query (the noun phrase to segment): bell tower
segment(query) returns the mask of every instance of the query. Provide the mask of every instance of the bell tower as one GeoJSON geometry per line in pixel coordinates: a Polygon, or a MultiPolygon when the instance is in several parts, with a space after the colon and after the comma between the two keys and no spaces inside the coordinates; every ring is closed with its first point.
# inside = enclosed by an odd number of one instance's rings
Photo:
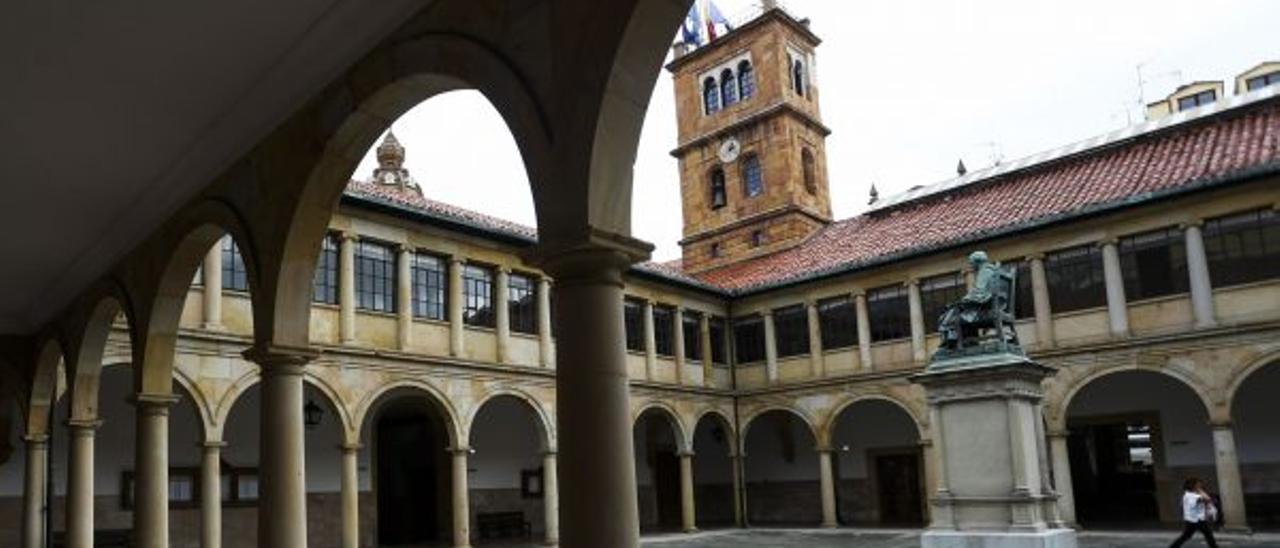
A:
{"type": "Polygon", "coordinates": [[[683,214],[682,263],[685,272],[701,272],[796,246],[832,220],[824,141],[830,130],[821,123],[814,51],[821,40],[810,31],[807,20],[799,20],[773,6],[755,18],[695,49],[689,43],[675,46],[675,59],[666,66],[673,76],[677,110],[678,146],[670,153],[679,160],[683,214]]]}

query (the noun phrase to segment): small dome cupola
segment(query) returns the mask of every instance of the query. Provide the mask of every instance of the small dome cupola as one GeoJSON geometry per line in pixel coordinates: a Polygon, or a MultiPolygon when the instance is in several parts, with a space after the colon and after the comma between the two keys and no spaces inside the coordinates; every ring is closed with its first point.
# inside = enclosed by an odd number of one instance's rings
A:
{"type": "Polygon", "coordinates": [[[411,189],[421,194],[420,187],[409,173],[403,166],[405,157],[405,149],[395,136],[393,132],[389,130],[382,143],[377,147],[376,154],[379,166],[373,171],[373,182],[380,185],[392,186],[404,189],[411,189]]]}

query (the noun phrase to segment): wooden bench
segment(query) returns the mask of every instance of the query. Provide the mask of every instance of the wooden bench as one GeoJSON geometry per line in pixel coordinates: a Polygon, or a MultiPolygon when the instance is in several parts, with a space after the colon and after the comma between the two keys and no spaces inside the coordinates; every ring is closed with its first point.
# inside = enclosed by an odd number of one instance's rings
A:
{"type": "Polygon", "coordinates": [[[483,513],[477,514],[477,527],[480,538],[532,538],[532,531],[530,523],[526,521],[522,511],[483,513]]]}

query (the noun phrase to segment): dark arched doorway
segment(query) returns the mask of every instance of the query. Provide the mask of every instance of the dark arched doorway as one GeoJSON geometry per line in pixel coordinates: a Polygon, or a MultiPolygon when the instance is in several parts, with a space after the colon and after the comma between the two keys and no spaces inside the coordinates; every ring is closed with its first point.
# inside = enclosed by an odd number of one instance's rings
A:
{"type": "Polygon", "coordinates": [[[639,514],[641,529],[647,531],[675,531],[681,528],[680,470],[679,453],[681,449],[678,431],[674,418],[667,411],[656,409],[645,410],[637,420],[633,430],[634,440],[639,514]]]}
{"type": "Polygon", "coordinates": [[[451,468],[446,449],[450,444],[450,438],[439,412],[422,397],[401,396],[389,401],[379,409],[374,424],[375,487],[377,512],[377,537],[379,546],[402,546],[432,543],[449,539],[452,514],[450,503],[451,468]]]}
{"type": "Polygon", "coordinates": [[[695,501],[697,526],[702,529],[735,525],[733,474],[731,458],[734,442],[734,433],[727,420],[717,413],[709,413],[702,416],[696,426],[693,438],[693,457],[695,501]]]}
{"type": "Polygon", "coordinates": [[[1253,372],[1242,381],[1233,398],[1231,413],[1245,501],[1246,518],[1249,526],[1256,529],[1280,530],[1280,409],[1275,400],[1280,391],[1280,362],[1273,362],[1253,372]]]}

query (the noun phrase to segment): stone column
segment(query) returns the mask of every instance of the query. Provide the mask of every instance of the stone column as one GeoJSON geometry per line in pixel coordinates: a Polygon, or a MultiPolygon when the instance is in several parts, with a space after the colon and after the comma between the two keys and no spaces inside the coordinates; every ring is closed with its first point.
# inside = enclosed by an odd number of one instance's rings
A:
{"type": "Polygon", "coordinates": [[[1212,426],[1218,493],[1221,499],[1224,529],[1244,532],[1248,530],[1240,469],[1232,425],[1228,422],[1215,422],[1212,426]]]}
{"type": "Polygon", "coordinates": [[[923,479],[925,502],[925,518],[927,523],[932,522],[932,505],[928,504],[928,500],[939,490],[938,476],[939,460],[932,442],[932,433],[927,433],[919,442],[923,467],[923,479]]]}
{"type": "Polygon", "coordinates": [[[832,462],[833,449],[826,447],[818,449],[820,480],[822,520],[821,526],[825,528],[834,528],[838,526],[838,522],[836,513],[835,484],[832,462]]]}
{"type": "Polygon", "coordinates": [[[453,544],[454,548],[464,548],[470,546],[469,492],[467,462],[470,451],[470,447],[456,447],[450,449],[452,466],[451,493],[453,525],[452,530],[453,544]]]}
{"type": "Polygon", "coordinates": [[[682,385],[686,384],[685,373],[685,345],[683,325],[683,308],[677,307],[672,315],[673,327],[673,356],[676,369],[676,383],[682,385]]]}
{"type": "Polygon", "coordinates": [[[1201,220],[1184,225],[1186,257],[1189,277],[1189,286],[1193,313],[1195,320],[1195,326],[1199,328],[1209,328],[1217,325],[1212,294],[1212,287],[1208,263],[1203,240],[1201,220]]]}
{"type": "Polygon", "coordinates": [[[732,451],[728,458],[731,462],[732,472],[732,489],[734,516],[734,522],[736,527],[746,527],[747,525],[745,518],[744,507],[744,497],[745,479],[743,473],[744,468],[742,462],[745,455],[732,451]]]}
{"type": "Polygon", "coordinates": [[[396,290],[397,334],[398,348],[403,351],[408,350],[411,344],[411,337],[413,321],[412,296],[413,289],[412,280],[411,265],[413,250],[404,244],[398,247],[396,290]]]}
{"type": "Polygon", "coordinates": [[[463,259],[458,257],[452,257],[449,262],[448,299],[447,305],[450,330],[450,355],[454,357],[463,357],[465,352],[464,343],[463,306],[464,297],[462,275],[462,268],[465,263],[463,259]]]}
{"type": "Polygon", "coordinates": [[[339,260],[339,273],[338,278],[339,286],[340,332],[340,339],[343,345],[354,343],[356,339],[355,323],[356,309],[355,276],[355,244],[358,237],[352,232],[342,232],[341,237],[339,260]]]}
{"type": "Polygon", "coordinates": [[[925,342],[925,325],[923,315],[919,281],[913,278],[907,282],[911,333],[911,342],[914,361],[918,364],[923,363],[927,358],[925,342]]]}
{"type": "Polygon", "coordinates": [[[207,330],[222,330],[222,250],[221,239],[207,251],[202,267],[203,285],[203,322],[202,327],[207,330]]]}
{"type": "Polygon", "coordinates": [[[714,372],[712,343],[710,331],[710,316],[705,313],[700,316],[699,327],[699,335],[701,343],[700,347],[703,372],[703,387],[710,387],[714,384],[713,379],[714,372]]]}
{"type": "Polygon", "coordinates": [[[697,531],[696,522],[696,512],[692,463],[693,455],[692,451],[682,451],[678,453],[680,460],[680,483],[681,503],[682,531],[686,533],[692,533],[697,531]]]}
{"type": "Polygon", "coordinates": [[[642,311],[645,352],[645,379],[650,381],[655,380],[656,362],[656,345],[655,330],[653,314],[653,302],[649,300],[644,300],[642,311]]]}
{"type": "Polygon", "coordinates": [[[69,448],[66,501],[66,523],[67,545],[72,548],[91,548],[93,544],[94,520],[94,444],[95,431],[101,422],[97,420],[72,419],[67,421],[69,448]]]}
{"type": "Polygon", "coordinates": [[[24,439],[26,445],[23,512],[22,548],[41,548],[45,547],[46,499],[47,463],[48,453],[48,436],[44,434],[26,435],[24,439]]]}
{"type": "Polygon", "coordinates": [[[341,522],[342,548],[359,548],[359,490],[358,461],[359,451],[361,447],[359,443],[343,443],[340,447],[342,454],[342,466],[340,483],[341,497],[341,522]]]}
{"type": "Polygon", "coordinates": [[[538,283],[538,323],[540,346],[540,365],[545,368],[550,367],[554,360],[554,349],[552,337],[551,306],[551,290],[550,279],[546,277],[541,277],[538,283]]]}
{"type": "Polygon", "coordinates": [[[494,303],[495,309],[496,339],[496,355],[498,363],[508,363],[510,359],[510,318],[509,295],[509,283],[510,269],[502,267],[496,270],[495,295],[494,303]]]}
{"type": "Polygon", "coordinates": [[[1129,333],[1127,310],[1127,304],[1117,243],[1115,239],[1110,239],[1102,242],[1102,253],[1109,323],[1112,335],[1116,337],[1127,337],[1129,333]]]}
{"type": "Polygon", "coordinates": [[[823,353],[820,318],[817,303],[813,301],[806,302],[808,335],[809,339],[809,349],[811,364],[811,374],[815,379],[826,376],[825,363],[825,357],[823,353]]]}
{"type": "Polygon", "coordinates": [[[303,378],[305,365],[316,356],[309,350],[262,346],[257,346],[243,352],[245,359],[257,363],[261,369],[260,444],[260,497],[258,506],[260,514],[271,518],[258,520],[258,545],[276,548],[305,548],[307,540],[304,441],[304,391],[303,378]]]}
{"type": "Polygon", "coordinates": [[[555,547],[559,542],[559,507],[556,452],[548,451],[543,453],[543,495],[544,503],[545,535],[544,544],[555,547]]]}
{"type": "Polygon", "coordinates": [[[1052,313],[1049,295],[1047,277],[1045,270],[1043,254],[1035,254],[1027,257],[1029,263],[1034,311],[1036,338],[1037,346],[1041,348],[1051,348],[1055,346],[1052,313]]]}
{"type": "Polygon", "coordinates": [[[221,450],[226,444],[220,441],[209,441],[201,444],[202,449],[201,486],[201,548],[221,548],[221,531],[222,523],[221,514],[222,502],[221,485],[220,456],[221,450]]]}
{"type": "Polygon", "coordinates": [[[134,509],[133,513],[135,544],[138,548],[169,548],[168,522],[168,416],[170,406],[178,400],[173,394],[154,394],[140,393],[134,398],[136,422],[135,449],[134,509]]]}
{"type": "Polygon", "coordinates": [[[622,244],[589,242],[577,247],[543,249],[538,259],[555,279],[556,321],[558,336],[556,347],[556,421],[558,458],[569,488],[560,491],[561,545],[567,548],[637,547],[639,538],[633,440],[624,344],[622,271],[643,256],[643,252],[615,247],[622,244]]]}
{"type": "Polygon", "coordinates": [[[864,371],[869,371],[874,370],[874,366],[871,351],[871,347],[870,324],[865,292],[859,290],[853,294],[855,304],[857,336],[861,369],[864,371]]]}
{"type": "Polygon", "coordinates": [[[763,310],[761,314],[763,321],[766,362],[766,377],[768,384],[774,384],[779,381],[778,362],[776,343],[776,332],[772,310],[763,310]]]}
{"type": "Polygon", "coordinates": [[[1069,434],[1065,431],[1052,431],[1048,434],[1051,455],[1054,489],[1058,496],[1057,503],[1060,517],[1067,526],[1075,527],[1076,522],[1074,496],[1068,447],[1069,434]]]}

